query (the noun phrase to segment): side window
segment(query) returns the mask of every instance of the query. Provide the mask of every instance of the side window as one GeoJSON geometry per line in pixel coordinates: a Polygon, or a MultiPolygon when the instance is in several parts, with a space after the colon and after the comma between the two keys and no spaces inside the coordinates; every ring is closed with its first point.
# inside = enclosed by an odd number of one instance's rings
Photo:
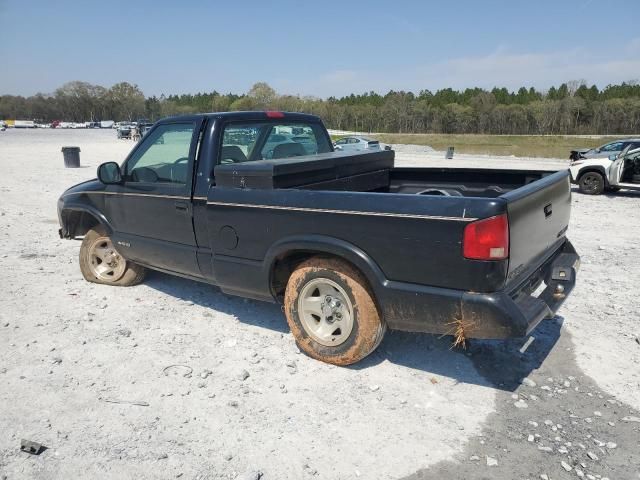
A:
{"type": "Polygon", "coordinates": [[[343,145],[347,143],[347,139],[344,138],[339,140],[335,143],[338,145],[343,145]]]}
{"type": "Polygon", "coordinates": [[[177,123],[160,125],[143,139],[142,144],[126,164],[124,173],[126,182],[163,183],[186,185],[189,173],[189,155],[195,127],[194,123],[177,123]]]}
{"type": "Polygon", "coordinates": [[[324,130],[320,124],[261,122],[239,123],[232,123],[225,126],[219,159],[219,163],[235,163],[258,160],[284,158],[330,152],[331,147],[324,130]]]}
{"type": "Polygon", "coordinates": [[[603,146],[600,150],[604,152],[615,151],[619,151],[623,149],[623,142],[615,142],[603,146]]]}

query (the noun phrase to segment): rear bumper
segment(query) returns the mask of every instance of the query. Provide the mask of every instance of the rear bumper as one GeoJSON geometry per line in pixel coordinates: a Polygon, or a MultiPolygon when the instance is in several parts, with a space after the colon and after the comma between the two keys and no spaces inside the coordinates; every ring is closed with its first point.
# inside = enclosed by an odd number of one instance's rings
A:
{"type": "Polygon", "coordinates": [[[464,328],[466,338],[502,339],[527,336],[543,319],[552,317],[574,288],[580,259],[571,243],[567,240],[554,254],[526,279],[505,290],[491,293],[476,293],[390,282],[377,294],[389,328],[400,330],[442,334],[452,334],[460,324],[464,328]],[[547,286],[536,296],[531,295],[542,283],[547,286]]]}

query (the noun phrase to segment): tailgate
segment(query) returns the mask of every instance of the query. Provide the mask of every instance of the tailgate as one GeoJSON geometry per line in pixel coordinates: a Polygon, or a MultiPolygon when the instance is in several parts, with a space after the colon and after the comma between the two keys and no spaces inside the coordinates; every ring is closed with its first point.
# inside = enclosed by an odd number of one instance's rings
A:
{"type": "Polygon", "coordinates": [[[568,170],[548,175],[501,196],[507,201],[507,209],[509,221],[510,243],[509,264],[507,276],[507,284],[511,284],[521,278],[525,278],[559,248],[564,241],[569,222],[571,203],[571,193],[568,170]]]}

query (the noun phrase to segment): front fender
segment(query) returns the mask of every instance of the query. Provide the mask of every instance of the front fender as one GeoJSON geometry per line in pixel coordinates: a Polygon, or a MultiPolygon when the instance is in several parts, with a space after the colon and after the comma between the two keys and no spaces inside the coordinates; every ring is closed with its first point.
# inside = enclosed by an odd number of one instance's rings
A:
{"type": "Polygon", "coordinates": [[[111,224],[101,211],[92,205],[79,202],[66,202],[62,199],[58,206],[58,216],[60,227],[60,234],[61,238],[66,238],[71,239],[77,237],[77,228],[83,221],[83,215],[89,215],[105,228],[108,235],[112,235],[114,230],[111,224]]]}

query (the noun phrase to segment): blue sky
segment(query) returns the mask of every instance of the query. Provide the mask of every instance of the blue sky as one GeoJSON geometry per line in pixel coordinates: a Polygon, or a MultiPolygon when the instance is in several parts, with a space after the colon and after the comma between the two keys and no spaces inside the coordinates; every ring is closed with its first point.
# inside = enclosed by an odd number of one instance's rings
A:
{"type": "Polygon", "coordinates": [[[543,89],[566,81],[583,79],[601,86],[640,78],[640,0],[537,0],[359,1],[307,0],[165,1],[129,0],[76,1],[0,0],[0,94],[29,94],[51,92],[66,81],[81,80],[107,86],[120,81],[136,82],[147,95],[211,91],[243,93],[256,81],[266,81],[280,93],[326,96],[368,91],[409,90],[505,86],[512,89],[525,85],[543,89]]]}

